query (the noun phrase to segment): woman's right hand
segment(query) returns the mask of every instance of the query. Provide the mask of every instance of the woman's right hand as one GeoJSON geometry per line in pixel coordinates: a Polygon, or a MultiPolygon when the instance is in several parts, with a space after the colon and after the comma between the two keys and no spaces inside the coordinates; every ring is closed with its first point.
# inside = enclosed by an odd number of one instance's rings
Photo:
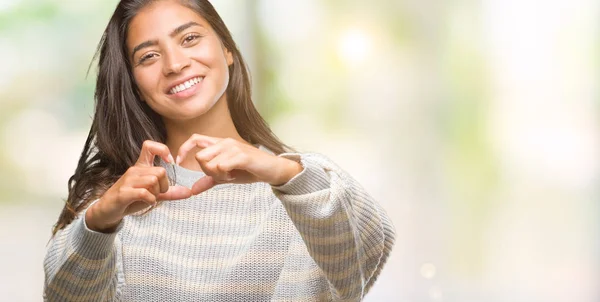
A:
{"type": "Polygon", "coordinates": [[[143,143],[140,155],[135,165],[130,167],[104,194],[101,198],[86,211],[85,219],[88,228],[95,231],[107,233],[113,232],[125,216],[139,211],[155,204],[160,200],[175,200],[189,198],[192,194],[191,189],[180,186],[170,186],[165,168],[153,166],[155,156],[161,156],[165,162],[175,163],[167,146],[157,142],[148,140],[143,143]]]}

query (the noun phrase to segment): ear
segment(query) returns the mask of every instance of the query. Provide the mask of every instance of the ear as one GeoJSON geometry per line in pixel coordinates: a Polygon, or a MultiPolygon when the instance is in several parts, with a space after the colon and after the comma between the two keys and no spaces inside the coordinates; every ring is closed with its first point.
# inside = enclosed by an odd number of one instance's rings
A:
{"type": "Polygon", "coordinates": [[[140,102],[145,103],[146,101],[144,96],[140,90],[138,85],[134,78],[133,80],[134,84],[135,92],[137,95],[140,102]]]}
{"type": "Polygon", "coordinates": [[[136,91],[140,102],[144,103],[145,101],[146,103],[145,97],[144,97],[139,89],[139,87],[138,89],[136,84],[136,91]]]}
{"type": "Polygon", "coordinates": [[[228,66],[231,66],[233,63],[233,56],[231,52],[226,48],[224,48],[224,55],[225,55],[228,66]]]}
{"type": "Polygon", "coordinates": [[[139,90],[139,89],[136,88],[139,99],[140,102],[145,103],[146,101],[146,99],[139,90]]]}

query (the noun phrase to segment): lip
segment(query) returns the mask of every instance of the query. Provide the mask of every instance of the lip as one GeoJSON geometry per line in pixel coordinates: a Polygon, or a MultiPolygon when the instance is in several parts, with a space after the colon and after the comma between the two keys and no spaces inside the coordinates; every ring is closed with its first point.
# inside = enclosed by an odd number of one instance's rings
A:
{"type": "Polygon", "coordinates": [[[202,81],[187,89],[176,93],[174,94],[167,94],[168,97],[172,99],[176,99],[181,100],[186,99],[194,95],[195,95],[202,85],[204,80],[202,80],[202,81]]]}
{"type": "Polygon", "coordinates": [[[178,81],[173,82],[170,86],[169,84],[168,88],[165,91],[165,93],[169,95],[169,91],[176,86],[184,83],[189,80],[197,77],[201,77],[204,78],[204,76],[200,75],[193,75],[178,81]]]}

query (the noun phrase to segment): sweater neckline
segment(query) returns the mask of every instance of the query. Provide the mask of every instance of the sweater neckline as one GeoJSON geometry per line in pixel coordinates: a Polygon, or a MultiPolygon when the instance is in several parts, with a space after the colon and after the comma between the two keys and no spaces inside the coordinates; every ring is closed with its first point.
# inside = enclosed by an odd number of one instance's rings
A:
{"type": "MultiPolygon", "coordinates": [[[[166,162],[160,157],[160,165],[166,169],[169,178],[175,180],[176,185],[181,185],[192,188],[191,187],[195,182],[206,175],[204,172],[185,168],[176,164],[171,164],[166,162]]],[[[234,183],[217,184],[213,189],[218,188],[225,188],[236,184],[234,183]]],[[[274,154],[270,150],[262,145],[258,144],[253,145],[261,150],[274,154]]]]}
{"type": "MultiPolygon", "coordinates": [[[[161,157],[160,161],[160,165],[166,169],[168,178],[174,181],[176,186],[177,185],[186,187],[191,188],[195,182],[207,175],[201,171],[191,170],[180,166],[175,164],[166,163],[161,157]]],[[[236,185],[235,183],[216,184],[211,190],[218,190],[223,188],[227,188],[231,186],[236,185]]]]}

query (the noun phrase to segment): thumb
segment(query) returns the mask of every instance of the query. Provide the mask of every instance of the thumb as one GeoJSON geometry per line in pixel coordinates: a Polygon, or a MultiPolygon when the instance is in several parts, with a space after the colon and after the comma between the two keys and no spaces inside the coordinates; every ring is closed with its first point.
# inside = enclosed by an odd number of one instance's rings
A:
{"type": "Polygon", "coordinates": [[[206,176],[199,179],[199,180],[194,183],[191,190],[192,194],[196,195],[208,190],[216,185],[216,183],[213,178],[214,177],[208,176],[206,176]]]}
{"type": "Polygon", "coordinates": [[[189,188],[181,186],[170,186],[167,192],[158,194],[157,197],[158,200],[175,200],[184,199],[188,198],[192,196],[192,192],[189,188]]]}

